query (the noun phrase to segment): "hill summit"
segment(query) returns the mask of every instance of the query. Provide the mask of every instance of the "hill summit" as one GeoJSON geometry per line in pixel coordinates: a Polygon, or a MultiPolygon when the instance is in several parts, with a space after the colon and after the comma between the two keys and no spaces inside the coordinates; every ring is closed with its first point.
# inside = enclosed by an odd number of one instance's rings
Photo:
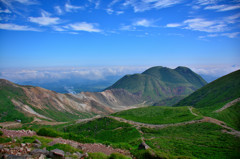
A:
{"type": "Polygon", "coordinates": [[[190,94],[201,87],[207,84],[207,83],[202,77],[195,73],[189,68],[180,66],[174,69],[169,68],[160,66],[155,66],[157,67],[152,67],[140,74],[126,75],[116,82],[116,83],[106,89],[117,89],[121,88],[126,90],[134,94],[139,96],[149,104],[160,103],[159,105],[171,105],[177,102],[177,101],[190,94]]]}

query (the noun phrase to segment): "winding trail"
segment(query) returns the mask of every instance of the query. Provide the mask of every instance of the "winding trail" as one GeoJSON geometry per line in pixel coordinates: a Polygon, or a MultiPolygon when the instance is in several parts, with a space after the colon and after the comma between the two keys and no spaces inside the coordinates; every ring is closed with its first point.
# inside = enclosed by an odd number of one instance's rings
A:
{"type": "MultiPolygon", "coordinates": [[[[203,119],[197,120],[195,120],[184,122],[172,124],[162,124],[158,125],[142,123],[129,120],[124,119],[119,117],[111,116],[106,116],[108,117],[119,121],[122,122],[128,123],[135,126],[139,131],[140,127],[153,128],[155,128],[160,129],[172,126],[180,126],[190,124],[200,123],[207,122],[211,123],[216,124],[226,129],[221,132],[227,133],[233,135],[237,137],[240,137],[240,131],[238,131],[226,125],[226,123],[222,121],[209,117],[205,117],[204,115],[203,119]]],[[[198,115],[192,112],[190,106],[189,109],[192,113],[193,115],[198,116],[198,115]]]]}
{"type": "Polygon", "coordinates": [[[240,102],[240,98],[238,98],[226,104],[221,108],[215,111],[217,113],[218,113],[230,107],[239,102],[240,102]]]}

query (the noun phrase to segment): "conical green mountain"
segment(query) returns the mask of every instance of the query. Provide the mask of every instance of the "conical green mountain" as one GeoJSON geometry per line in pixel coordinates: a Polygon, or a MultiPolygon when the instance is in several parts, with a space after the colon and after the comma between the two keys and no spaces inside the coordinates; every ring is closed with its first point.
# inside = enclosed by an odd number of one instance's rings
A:
{"type": "Polygon", "coordinates": [[[200,108],[205,107],[220,107],[229,102],[235,99],[240,97],[240,70],[238,70],[220,78],[210,83],[193,93],[176,104],[176,106],[179,106],[188,105],[200,108]]]}
{"type": "Polygon", "coordinates": [[[193,92],[206,84],[207,84],[205,80],[188,68],[186,67],[179,67],[172,69],[165,67],[157,66],[148,69],[141,74],[126,75],[111,86],[106,89],[116,89],[121,88],[141,97],[147,102],[152,103],[158,102],[162,100],[170,99],[177,97],[183,97],[193,92]]]}

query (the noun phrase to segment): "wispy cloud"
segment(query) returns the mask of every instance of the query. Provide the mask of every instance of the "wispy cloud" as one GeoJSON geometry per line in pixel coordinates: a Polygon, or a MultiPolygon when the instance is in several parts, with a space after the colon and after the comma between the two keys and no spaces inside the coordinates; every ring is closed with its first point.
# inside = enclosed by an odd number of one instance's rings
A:
{"type": "Polygon", "coordinates": [[[5,9],[5,10],[0,9],[0,13],[10,13],[12,12],[8,9],[5,9]]]}
{"type": "Polygon", "coordinates": [[[37,4],[38,2],[35,0],[11,0],[9,1],[14,1],[27,5],[37,4]]]}
{"type": "Polygon", "coordinates": [[[215,4],[219,1],[221,0],[198,0],[197,2],[198,3],[196,4],[205,5],[215,4]]]}
{"type": "Polygon", "coordinates": [[[210,10],[216,10],[220,12],[233,10],[238,9],[240,8],[240,5],[211,5],[213,6],[208,6],[203,9],[210,10]]]}
{"type": "Polygon", "coordinates": [[[0,24],[0,29],[8,30],[23,31],[38,31],[40,30],[27,26],[23,25],[19,25],[8,23],[4,23],[6,24],[0,24]]]}
{"type": "Polygon", "coordinates": [[[171,24],[167,24],[166,27],[175,28],[173,27],[178,27],[182,26],[182,24],[176,23],[169,23],[171,24]]]}
{"type": "Polygon", "coordinates": [[[153,26],[153,21],[146,19],[142,19],[140,20],[139,20],[133,23],[134,26],[138,26],[147,27],[153,27],[154,25],[153,26]]]}
{"type": "Polygon", "coordinates": [[[58,24],[60,20],[60,18],[56,17],[50,17],[50,14],[48,12],[44,11],[42,11],[41,14],[43,16],[39,17],[29,17],[29,21],[35,23],[46,26],[49,25],[51,25],[58,24]]]}
{"type": "Polygon", "coordinates": [[[193,30],[197,31],[210,32],[219,32],[226,31],[228,29],[226,24],[218,21],[211,21],[200,18],[196,18],[192,19],[189,19],[184,21],[183,24],[185,25],[185,29],[193,30]]]}
{"type": "Polygon", "coordinates": [[[127,6],[132,6],[134,10],[134,12],[143,12],[147,10],[156,9],[158,9],[170,7],[183,1],[181,0],[139,0],[141,1],[133,0],[126,0],[124,4],[122,5],[127,6]]]}
{"type": "Polygon", "coordinates": [[[76,11],[81,9],[85,9],[81,6],[77,6],[70,4],[70,1],[65,4],[65,8],[66,12],[71,12],[76,11]]]}
{"type": "Polygon", "coordinates": [[[61,8],[59,7],[61,6],[55,6],[54,8],[58,15],[59,14],[63,14],[63,12],[61,8]]]}
{"type": "Polygon", "coordinates": [[[102,31],[95,26],[99,25],[94,23],[81,22],[80,23],[76,23],[70,24],[66,26],[65,27],[65,28],[70,29],[75,31],[79,31],[94,32],[100,32],[102,31]]]}
{"type": "Polygon", "coordinates": [[[212,38],[217,37],[224,36],[230,38],[234,38],[238,37],[238,36],[240,33],[240,32],[231,32],[233,33],[228,33],[214,34],[210,34],[203,36],[199,36],[200,39],[212,38]]]}

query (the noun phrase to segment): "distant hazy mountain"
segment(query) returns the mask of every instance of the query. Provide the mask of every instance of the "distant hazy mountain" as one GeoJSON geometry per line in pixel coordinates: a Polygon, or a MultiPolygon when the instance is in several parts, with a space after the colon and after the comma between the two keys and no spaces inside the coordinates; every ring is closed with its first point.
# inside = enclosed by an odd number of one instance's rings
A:
{"type": "Polygon", "coordinates": [[[208,83],[203,78],[195,73],[187,67],[179,67],[172,69],[165,67],[158,66],[154,67],[148,69],[141,74],[126,75],[111,86],[106,89],[117,89],[121,88],[141,97],[143,99],[149,103],[161,103],[161,105],[171,105],[175,103],[187,95],[191,94],[191,93],[208,83]],[[171,102],[160,102],[167,99],[171,100],[171,102]]]}
{"type": "Polygon", "coordinates": [[[213,107],[215,106],[220,107],[224,105],[224,104],[233,100],[240,97],[240,70],[238,70],[222,77],[210,83],[193,93],[189,96],[185,98],[175,105],[178,106],[184,106],[188,105],[196,107],[213,107]]]}

